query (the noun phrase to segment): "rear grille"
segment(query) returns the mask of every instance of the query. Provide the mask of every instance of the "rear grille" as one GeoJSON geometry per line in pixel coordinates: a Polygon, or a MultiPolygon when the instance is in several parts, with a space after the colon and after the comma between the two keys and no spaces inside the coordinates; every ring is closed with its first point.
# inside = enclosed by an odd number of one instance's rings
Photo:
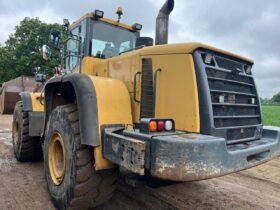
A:
{"type": "MultiPolygon", "coordinates": [[[[241,75],[236,75],[231,72],[232,71],[224,72],[223,73],[224,78],[221,78],[219,74],[220,68],[206,68],[206,72],[208,80],[208,83],[211,95],[214,115],[214,123],[216,128],[250,125],[258,125],[261,123],[260,119],[260,115],[256,90],[253,79],[252,77],[245,74],[241,75]],[[240,103],[238,108],[236,104],[240,103]],[[216,75],[216,77],[212,76],[216,75]],[[224,79],[229,78],[231,79],[224,79]]],[[[228,60],[224,60],[224,65],[225,65],[228,60]]],[[[240,65],[242,69],[242,64],[240,64],[240,65]]],[[[231,64],[228,66],[232,66],[231,64]]]]}
{"type": "Polygon", "coordinates": [[[215,60],[218,66],[221,68],[229,70],[238,70],[238,68],[241,72],[243,68],[243,65],[240,63],[223,57],[217,56],[215,56],[215,60]]]}
{"type": "Polygon", "coordinates": [[[214,68],[207,67],[207,71],[208,77],[212,77],[218,79],[224,79],[234,81],[237,83],[238,82],[242,82],[250,85],[254,85],[252,83],[252,77],[245,77],[241,75],[237,74],[233,74],[231,73],[232,71],[227,70],[223,70],[221,69],[218,71],[214,68]]]}
{"type": "Polygon", "coordinates": [[[241,129],[241,132],[240,129],[233,129],[228,131],[227,133],[227,137],[228,141],[235,141],[237,144],[237,142],[239,138],[239,142],[243,142],[244,140],[249,139],[253,136],[255,135],[255,130],[257,130],[253,127],[254,128],[247,128],[241,129]]]}
{"type": "Polygon", "coordinates": [[[201,114],[203,118],[207,116],[212,119],[207,126],[201,126],[207,134],[214,134],[227,139],[228,144],[232,144],[242,142],[255,140],[259,138],[261,134],[260,128],[262,123],[261,118],[261,114],[258,96],[253,77],[250,75],[246,74],[244,70],[251,65],[243,61],[212,52],[207,52],[213,54],[213,61],[208,64],[204,62],[206,52],[200,51],[195,52],[196,71],[202,78],[198,79],[198,83],[204,82],[205,84],[201,86],[208,90],[208,93],[200,87],[200,101],[211,105],[202,105],[201,114]]]}

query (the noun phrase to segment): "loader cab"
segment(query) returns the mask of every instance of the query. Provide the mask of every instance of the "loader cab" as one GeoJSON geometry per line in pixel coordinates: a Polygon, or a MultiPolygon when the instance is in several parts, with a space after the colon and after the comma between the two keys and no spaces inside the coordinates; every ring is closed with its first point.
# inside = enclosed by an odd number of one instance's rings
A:
{"type": "Polygon", "coordinates": [[[98,16],[94,13],[89,13],[76,22],[75,22],[69,27],[68,34],[67,42],[66,59],[66,69],[72,70],[78,67],[84,57],[92,57],[98,59],[106,59],[117,56],[124,52],[132,50],[136,47],[136,41],[140,35],[140,31],[142,27],[140,24],[135,24],[131,26],[109,19],[98,16]]]}

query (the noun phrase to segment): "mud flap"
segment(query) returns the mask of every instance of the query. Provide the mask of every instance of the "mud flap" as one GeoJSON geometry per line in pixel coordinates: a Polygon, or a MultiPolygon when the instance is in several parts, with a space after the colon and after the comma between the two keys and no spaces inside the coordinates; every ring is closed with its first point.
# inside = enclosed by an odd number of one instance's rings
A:
{"type": "Polygon", "coordinates": [[[40,137],[43,131],[44,114],[44,112],[29,112],[29,136],[36,137],[40,137]]]}

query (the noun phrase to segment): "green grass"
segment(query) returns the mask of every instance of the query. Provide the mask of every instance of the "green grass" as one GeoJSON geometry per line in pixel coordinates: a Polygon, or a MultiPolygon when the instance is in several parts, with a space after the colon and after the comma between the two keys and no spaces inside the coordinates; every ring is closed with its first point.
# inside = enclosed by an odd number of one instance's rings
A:
{"type": "Polygon", "coordinates": [[[262,108],[263,120],[265,125],[269,125],[280,126],[280,106],[273,106],[263,105],[262,108]]]}

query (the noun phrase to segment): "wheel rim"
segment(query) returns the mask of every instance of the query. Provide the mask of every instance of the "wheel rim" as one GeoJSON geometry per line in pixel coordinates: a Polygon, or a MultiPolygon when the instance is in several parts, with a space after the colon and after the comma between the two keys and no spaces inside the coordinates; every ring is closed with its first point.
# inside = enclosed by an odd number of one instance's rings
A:
{"type": "Polygon", "coordinates": [[[60,185],[62,182],[64,177],[65,171],[66,161],[65,154],[64,141],[61,135],[57,132],[52,135],[52,136],[49,143],[48,154],[48,161],[49,169],[52,180],[55,185],[60,185]]]}
{"type": "Polygon", "coordinates": [[[13,139],[14,145],[18,145],[19,139],[19,126],[17,120],[14,124],[13,129],[13,139]]]}

